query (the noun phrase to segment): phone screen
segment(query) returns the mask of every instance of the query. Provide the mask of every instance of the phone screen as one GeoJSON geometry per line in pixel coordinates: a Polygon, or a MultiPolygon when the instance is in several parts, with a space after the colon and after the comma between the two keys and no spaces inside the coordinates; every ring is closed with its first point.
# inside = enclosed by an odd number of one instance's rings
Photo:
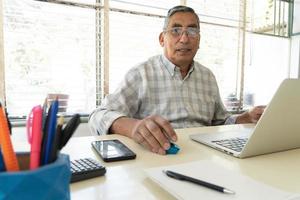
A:
{"type": "Polygon", "coordinates": [[[136,156],[136,154],[132,151],[124,144],[118,140],[114,139],[115,140],[104,140],[96,141],[92,142],[92,146],[104,161],[108,162],[113,161],[126,160],[130,159],[134,159],[136,156]]]}

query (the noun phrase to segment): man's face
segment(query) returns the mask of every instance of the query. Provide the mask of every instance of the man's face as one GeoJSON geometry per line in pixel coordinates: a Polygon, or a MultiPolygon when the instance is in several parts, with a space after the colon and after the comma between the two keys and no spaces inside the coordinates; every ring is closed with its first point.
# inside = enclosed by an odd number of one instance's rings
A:
{"type": "Polygon", "coordinates": [[[169,23],[165,32],[161,33],[159,38],[160,44],[164,49],[164,54],[171,62],[177,66],[187,66],[191,64],[196,53],[199,47],[200,35],[198,31],[195,35],[189,35],[187,29],[191,29],[199,31],[198,23],[196,17],[193,13],[185,12],[178,12],[170,17],[169,23]],[[181,35],[175,34],[177,30],[176,27],[184,31],[181,35]]]}

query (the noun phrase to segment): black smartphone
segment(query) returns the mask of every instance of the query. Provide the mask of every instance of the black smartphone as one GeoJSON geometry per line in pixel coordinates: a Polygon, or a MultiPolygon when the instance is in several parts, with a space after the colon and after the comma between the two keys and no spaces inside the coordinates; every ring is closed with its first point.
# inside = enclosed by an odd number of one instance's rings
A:
{"type": "Polygon", "coordinates": [[[100,156],[105,162],[118,161],[122,160],[135,159],[137,155],[124,144],[120,141],[116,139],[112,139],[114,140],[106,140],[94,141],[90,144],[92,144],[92,146],[100,156]]]}

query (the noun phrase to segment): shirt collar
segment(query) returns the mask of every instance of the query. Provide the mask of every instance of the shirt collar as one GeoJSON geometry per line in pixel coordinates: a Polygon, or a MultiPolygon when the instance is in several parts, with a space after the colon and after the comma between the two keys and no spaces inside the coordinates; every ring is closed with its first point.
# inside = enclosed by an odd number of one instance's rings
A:
{"type": "MultiPolygon", "coordinates": [[[[178,71],[180,69],[170,61],[169,61],[165,55],[162,55],[161,58],[161,60],[163,64],[166,68],[172,77],[173,76],[175,75],[176,67],[178,71]]],[[[186,78],[191,74],[194,69],[194,62],[193,62],[188,72],[186,77],[184,78],[186,78]]]]}

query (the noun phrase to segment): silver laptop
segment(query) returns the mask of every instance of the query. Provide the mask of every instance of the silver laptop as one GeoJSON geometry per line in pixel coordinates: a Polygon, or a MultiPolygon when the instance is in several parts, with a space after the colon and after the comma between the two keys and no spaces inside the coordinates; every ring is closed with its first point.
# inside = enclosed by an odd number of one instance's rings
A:
{"type": "Polygon", "coordinates": [[[259,120],[254,128],[234,130],[214,133],[201,133],[190,135],[191,139],[237,157],[242,158],[288,150],[300,147],[300,79],[286,79],[281,84],[259,120]]]}

